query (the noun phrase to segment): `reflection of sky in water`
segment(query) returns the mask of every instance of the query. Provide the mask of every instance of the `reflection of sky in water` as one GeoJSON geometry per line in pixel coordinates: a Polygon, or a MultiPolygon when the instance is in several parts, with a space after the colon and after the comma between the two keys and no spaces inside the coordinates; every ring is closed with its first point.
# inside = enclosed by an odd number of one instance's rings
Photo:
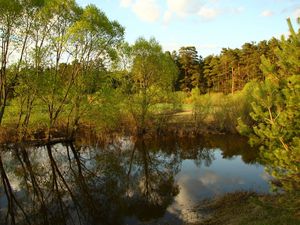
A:
{"type": "Polygon", "coordinates": [[[261,192],[268,192],[269,190],[268,180],[263,167],[256,164],[246,164],[242,161],[241,156],[234,157],[229,160],[223,157],[220,150],[212,150],[215,158],[210,166],[206,166],[203,164],[199,167],[197,167],[194,160],[183,160],[181,170],[176,177],[176,181],[180,188],[179,194],[175,197],[174,202],[168,209],[168,212],[177,215],[187,222],[192,222],[199,217],[193,210],[193,209],[201,200],[224,193],[242,190],[251,190],[261,192]]]}

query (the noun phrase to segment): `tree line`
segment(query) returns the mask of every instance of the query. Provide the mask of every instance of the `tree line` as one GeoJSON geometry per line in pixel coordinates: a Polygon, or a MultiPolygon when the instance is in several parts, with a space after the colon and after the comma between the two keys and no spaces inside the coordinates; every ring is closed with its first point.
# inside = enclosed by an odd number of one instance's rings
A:
{"type": "Polygon", "coordinates": [[[195,47],[193,46],[184,47],[180,48],[178,52],[174,51],[171,53],[172,57],[179,69],[179,74],[174,88],[177,90],[189,92],[194,88],[199,88],[202,93],[214,92],[233,93],[244,88],[245,84],[252,80],[262,81],[264,77],[260,67],[261,62],[260,57],[263,55],[271,60],[274,64],[277,59],[275,53],[274,54],[275,49],[279,47],[279,39],[273,38],[268,41],[265,40],[258,43],[250,42],[252,43],[246,43],[240,48],[230,49],[232,48],[223,48],[219,55],[210,55],[204,58],[199,55],[195,47]]]}

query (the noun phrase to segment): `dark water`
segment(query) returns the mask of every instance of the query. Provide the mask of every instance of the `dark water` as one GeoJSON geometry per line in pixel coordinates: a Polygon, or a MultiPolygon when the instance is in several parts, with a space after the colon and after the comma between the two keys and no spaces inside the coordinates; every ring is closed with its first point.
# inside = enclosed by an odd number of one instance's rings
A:
{"type": "Polygon", "coordinates": [[[86,144],[64,143],[39,147],[14,146],[2,148],[0,169],[2,181],[0,187],[0,224],[74,224],[177,224],[194,223],[201,220],[202,214],[195,209],[201,200],[239,190],[248,190],[260,192],[269,192],[268,176],[259,162],[257,151],[249,147],[244,139],[234,136],[211,136],[191,139],[143,140],[134,141],[129,138],[122,138],[117,140],[105,147],[94,144],[86,144]]]}

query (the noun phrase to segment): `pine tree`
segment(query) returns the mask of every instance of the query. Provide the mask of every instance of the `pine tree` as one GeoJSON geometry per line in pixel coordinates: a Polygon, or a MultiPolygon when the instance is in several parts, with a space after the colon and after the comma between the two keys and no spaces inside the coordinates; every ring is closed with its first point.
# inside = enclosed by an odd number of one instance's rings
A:
{"type": "MultiPolygon", "coordinates": [[[[282,37],[279,48],[275,51],[278,60],[275,66],[270,60],[263,56],[262,61],[261,68],[265,77],[265,81],[260,84],[256,89],[253,94],[255,101],[252,105],[253,109],[251,116],[256,122],[256,126],[251,129],[244,129],[244,132],[248,132],[251,144],[257,144],[261,146],[261,152],[268,165],[272,175],[280,180],[286,189],[291,189],[300,188],[300,32],[295,32],[289,19],[288,20],[291,36],[287,39],[282,37]]],[[[240,129],[244,126],[241,124],[240,129]]],[[[300,25],[300,18],[298,22],[300,25]]]]}
{"type": "Polygon", "coordinates": [[[190,91],[195,87],[199,87],[202,77],[200,65],[200,60],[197,52],[195,47],[181,47],[179,51],[178,60],[179,64],[180,72],[181,73],[179,77],[181,78],[180,83],[181,90],[189,92],[190,91]]]}

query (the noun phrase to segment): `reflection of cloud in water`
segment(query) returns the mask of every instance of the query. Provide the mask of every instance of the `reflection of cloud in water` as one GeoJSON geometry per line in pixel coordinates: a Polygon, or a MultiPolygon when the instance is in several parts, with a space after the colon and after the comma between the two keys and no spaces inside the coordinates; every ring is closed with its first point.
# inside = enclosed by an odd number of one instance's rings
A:
{"type": "Polygon", "coordinates": [[[221,177],[216,174],[215,172],[211,171],[205,171],[205,174],[199,178],[202,184],[206,186],[208,185],[212,185],[216,183],[220,180],[221,177]]]}
{"type": "Polygon", "coordinates": [[[180,187],[180,191],[178,195],[174,200],[174,203],[168,208],[168,212],[172,214],[176,215],[182,220],[187,223],[193,223],[197,221],[201,218],[201,215],[193,210],[198,200],[199,199],[194,197],[201,192],[205,191],[209,191],[210,190],[205,190],[206,188],[204,184],[199,180],[192,178],[188,175],[184,175],[179,178],[178,182],[177,182],[180,187]]]}
{"type": "Polygon", "coordinates": [[[185,174],[178,178],[177,182],[180,188],[180,191],[178,195],[175,199],[173,204],[168,208],[168,212],[177,215],[184,221],[188,223],[192,223],[200,219],[199,218],[203,217],[193,210],[200,200],[222,193],[223,193],[227,185],[233,188],[238,188],[235,186],[245,184],[245,182],[242,178],[238,177],[228,177],[221,176],[214,171],[210,170],[205,170],[197,176],[193,176],[185,174]]]}
{"type": "MultiPolygon", "coordinates": [[[[167,209],[168,213],[171,214],[176,215],[181,221],[185,223],[189,223],[193,224],[194,223],[198,223],[204,216],[200,214],[201,213],[195,210],[195,209],[191,207],[187,208],[185,206],[179,205],[178,204],[176,201],[174,204],[167,209]]],[[[180,224],[182,224],[181,222],[180,224]]]]}
{"type": "Polygon", "coordinates": [[[228,177],[231,175],[226,176],[226,177],[218,175],[216,172],[210,170],[206,170],[202,176],[200,177],[199,178],[203,185],[204,184],[206,186],[218,186],[229,185],[233,185],[237,184],[241,185],[245,184],[245,182],[242,178],[238,177],[228,177]]]}

